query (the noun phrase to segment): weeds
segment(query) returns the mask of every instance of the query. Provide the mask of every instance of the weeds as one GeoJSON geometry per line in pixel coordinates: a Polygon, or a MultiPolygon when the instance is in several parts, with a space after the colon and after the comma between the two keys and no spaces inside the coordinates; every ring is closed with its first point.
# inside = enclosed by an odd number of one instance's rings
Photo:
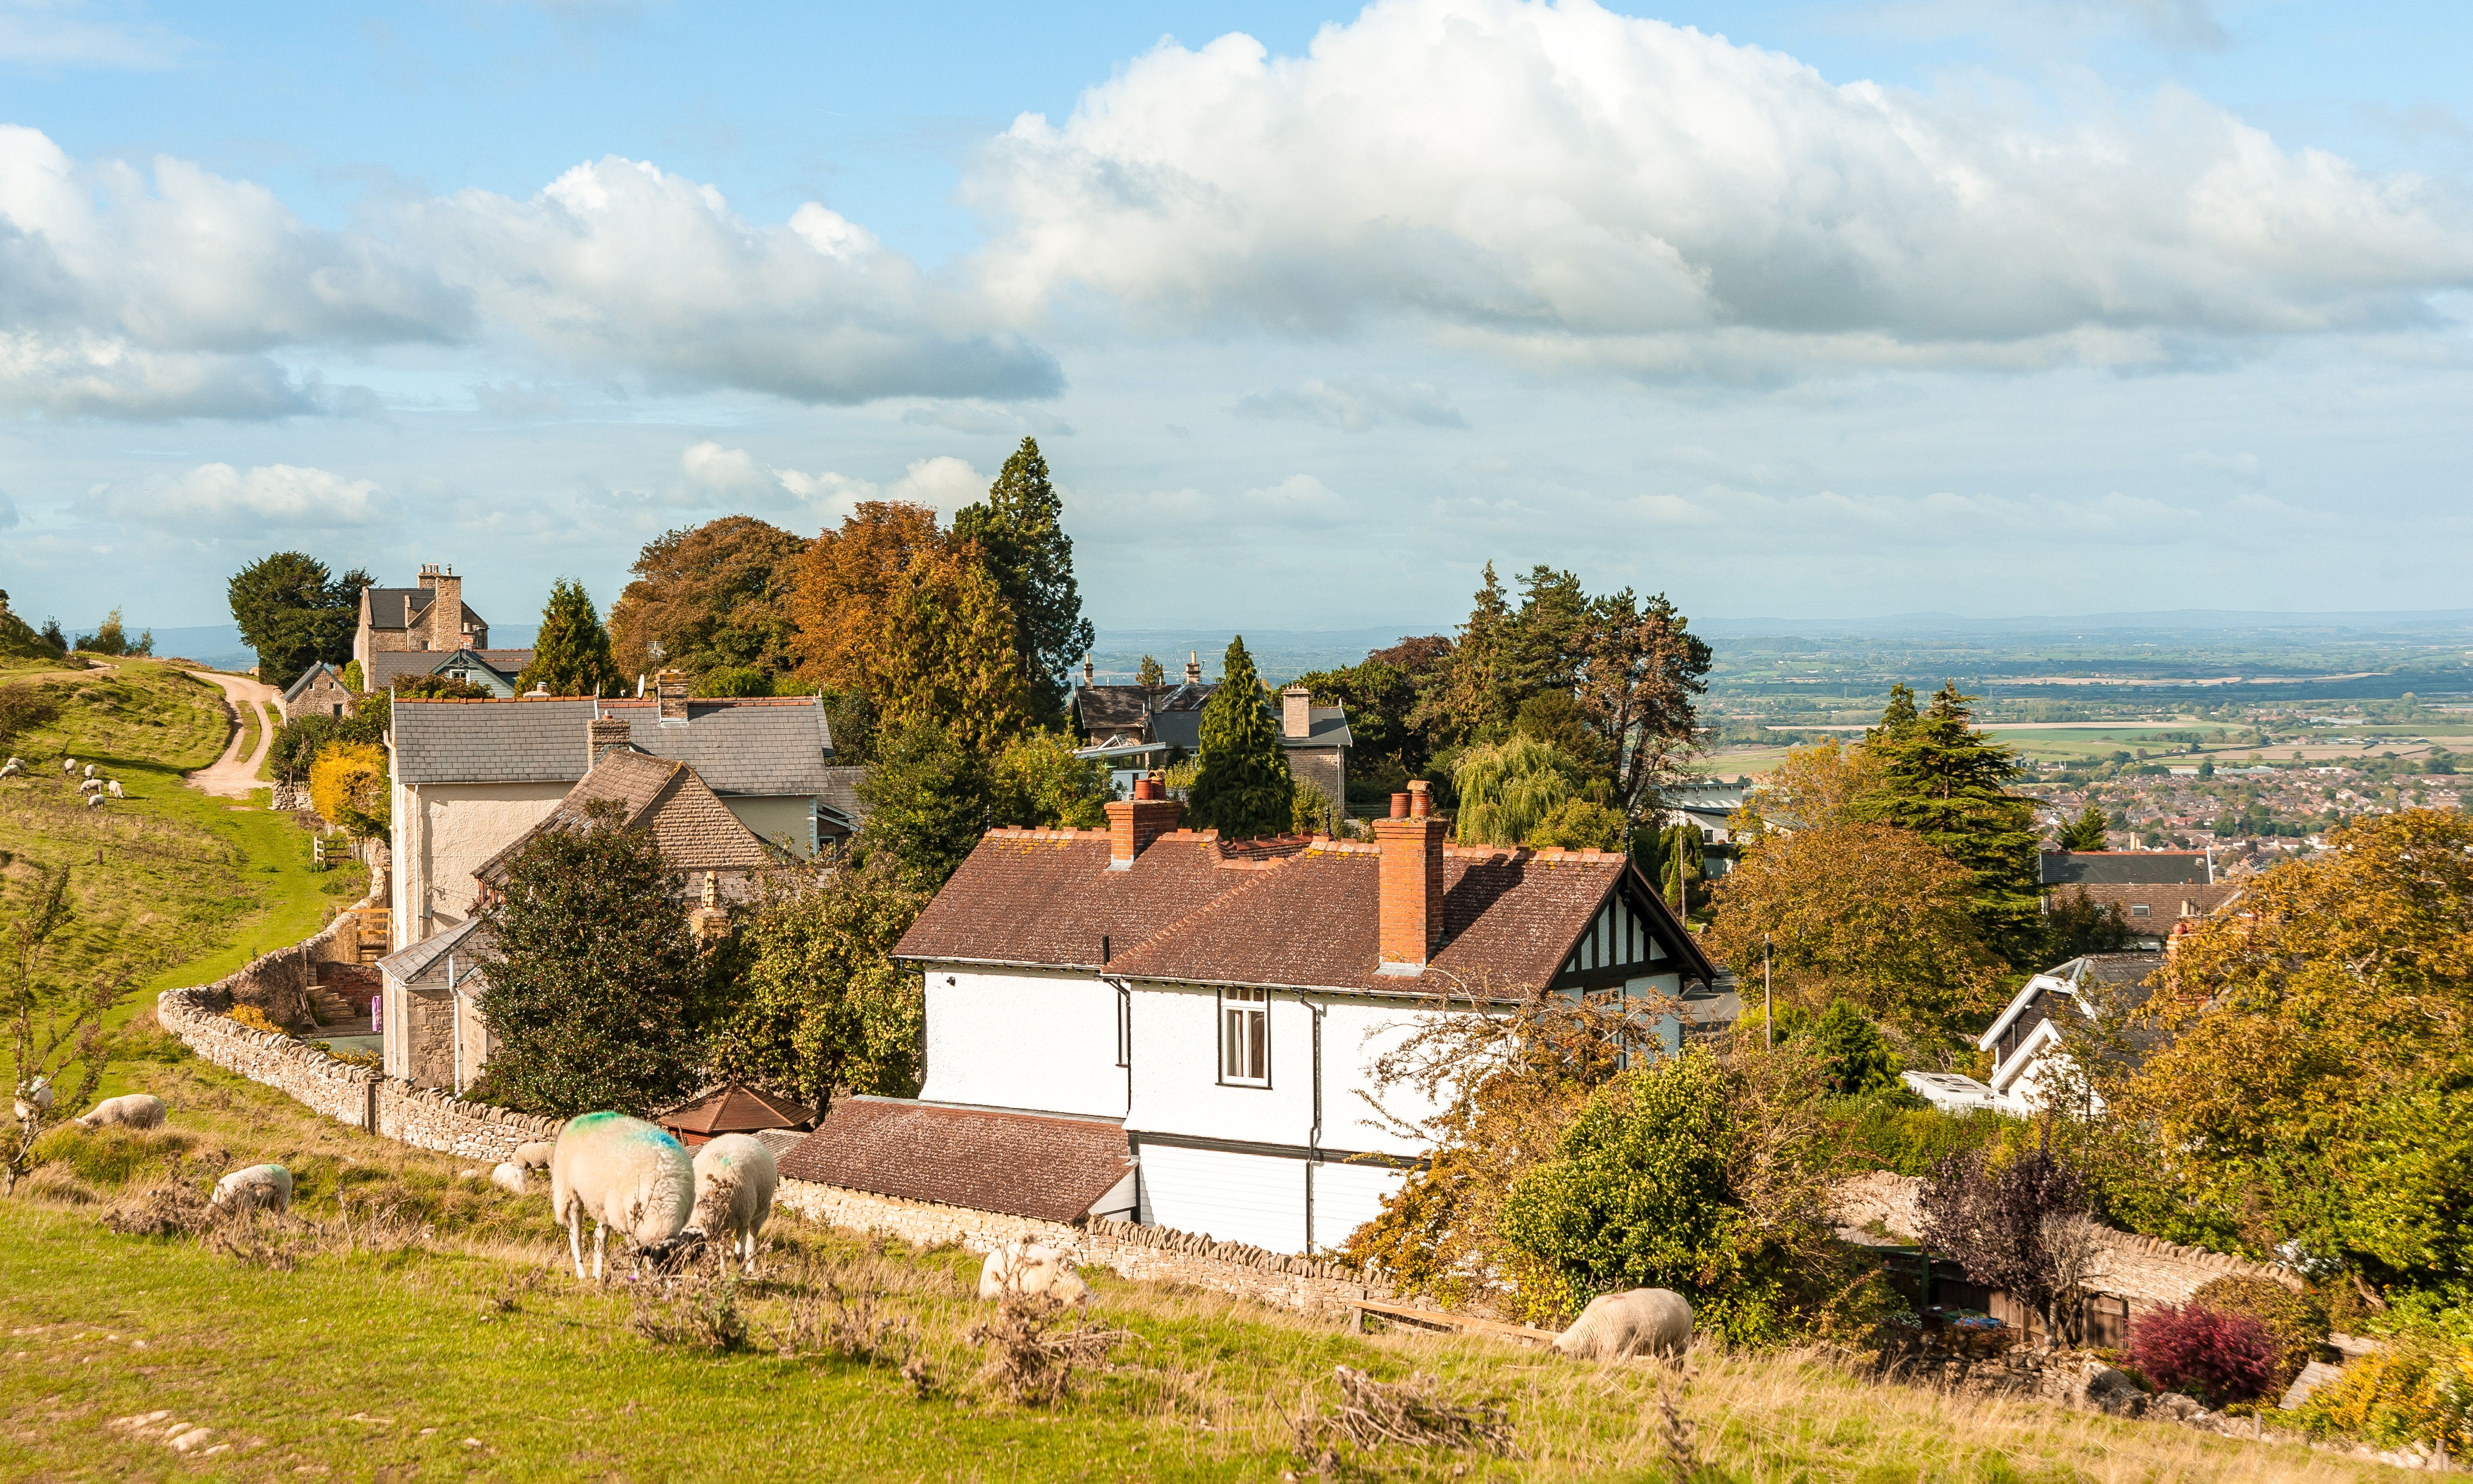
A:
{"type": "Polygon", "coordinates": [[[1693,1376],[1688,1360],[1671,1386],[1661,1386],[1657,1400],[1659,1436],[1666,1470],[1674,1484],[1694,1484],[1702,1469],[1693,1423],[1682,1406],[1693,1376]]]}
{"type": "Polygon", "coordinates": [[[636,1333],[659,1345],[703,1349],[719,1354],[748,1349],[750,1324],[738,1302],[738,1283],[734,1277],[708,1278],[695,1273],[666,1281],[649,1281],[638,1287],[629,1328],[636,1333]]]}
{"type": "Polygon", "coordinates": [[[1051,1296],[1025,1294],[1010,1288],[998,1297],[994,1316],[972,1324],[964,1336],[969,1343],[983,1347],[989,1355],[981,1379],[1003,1388],[1019,1403],[1052,1405],[1068,1399],[1075,1370],[1103,1364],[1120,1342],[1133,1337],[1131,1331],[1095,1325],[1063,1323],[1068,1307],[1051,1296]]]}
{"type": "Polygon", "coordinates": [[[313,1244],[301,1240],[307,1230],[297,1220],[251,1207],[215,1209],[200,1235],[200,1245],[206,1251],[228,1257],[243,1264],[276,1272],[292,1272],[313,1244]]]}
{"type": "Polygon", "coordinates": [[[1441,1395],[1430,1380],[1414,1376],[1399,1382],[1380,1382],[1364,1373],[1343,1365],[1333,1368],[1340,1398],[1338,1406],[1324,1411],[1306,1405],[1292,1421],[1294,1454],[1327,1477],[1342,1471],[1347,1461],[1342,1449],[1370,1450],[1386,1446],[1456,1448],[1480,1448],[1505,1458],[1520,1458],[1506,1409],[1497,1404],[1463,1405],[1441,1395]]]}
{"type": "Polygon", "coordinates": [[[180,1178],[177,1156],[171,1175],[125,1195],[103,1213],[100,1223],[108,1231],[125,1235],[153,1236],[197,1235],[212,1221],[212,1209],[194,1182],[180,1178]]]}
{"type": "Polygon", "coordinates": [[[775,1347],[785,1359],[812,1353],[828,1353],[847,1359],[892,1366],[921,1398],[928,1394],[933,1384],[922,1350],[917,1319],[884,1310],[881,1292],[865,1285],[847,1286],[833,1278],[815,1279],[811,1274],[789,1303],[786,1323],[774,1337],[775,1347]]]}
{"type": "Polygon", "coordinates": [[[522,1301],[540,1286],[543,1277],[540,1268],[524,1268],[509,1274],[503,1281],[483,1296],[480,1306],[484,1321],[519,1312],[522,1301]]]}

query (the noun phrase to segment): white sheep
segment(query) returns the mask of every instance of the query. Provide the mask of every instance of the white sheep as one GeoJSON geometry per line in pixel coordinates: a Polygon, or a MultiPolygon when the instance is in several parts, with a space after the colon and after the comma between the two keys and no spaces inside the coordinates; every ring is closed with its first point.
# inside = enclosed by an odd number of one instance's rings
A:
{"type": "Polygon", "coordinates": [[[729,1134],[715,1137],[697,1150],[692,1161],[695,1183],[694,1214],[691,1225],[709,1239],[727,1242],[725,1251],[740,1257],[745,1273],[754,1275],[757,1234],[769,1216],[779,1181],[775,1156],[762,1142],[746,1134],[729,1134]]]}
{"type": "Polygon", "coordinates": [[[1693,1315],[1690,1303],[1674,1291],[1659,1288],[1643,1288],[1600,1296],[1592,1301],[1573,1324],[1552,1342],[1554,1352],[1577,1359],[1621,1359],[1636,1353],[1679,1355],[1689,1349],[1693,1329],[1693,1315]]]}
{"type": "Polygon", "coordinates": [[[79,786],[79,793],[84,794],[102,792],[107,786],[104,780],[89,778],[82,782],[79,786]]]}
{"type": "Polygon", "coordinates": [[[105,796],[98,793],[87,796],[85,802],[87,808],[102,806],[105,802],[105,796]]]}
{"type": "Polygon", "coordinates": [[[549,1141],[533,1141],[518,1145],[510,1157],[510,1161],[525,1169],[547,1169],[552,1161],[554,1144],[549,1141]]]}
{"type": "Polygon", "coordinates": [[[512,1162],[501,1162],[492,1169],[490,1177],[492,1183],[515,1193],[523,1194],[528,1186],[526,1166],[512,1162]]]}
{"type": "Polygon", "coordinates": [[[593,1278],[603,1277],[608,1232],[613,1227],[640,1249],[666,1242],[685,1228],[692,1211],[695,1183],[692,1161],[675,1137],[650,1123],[612,1111],[584,1114],[568,1121],[558,1135],[551,1161],[552,1218],[567,1227],[577,1279],[585,1278],[580,1238],[581,1221],[588,1215],[595,1223],[593,1278]]]}
{"type": "Polygon", "coordinates": [[[161,1126],[166,1118],[166,1106],[158,1096],[145,1093],[130,1093],[102,1101],[76,1121],[91,1130],[116,1125],[144,1131],[161,1126]]]}
{"type": "Polygon", "coordinates": [[[115,799],[122,799],[126,797],[121,782],[117,779],[110,779],[108,784],[108,795],[115,799]]]}
{"type": "Polygon", "coordinates": [[[88,779],[92,779],[96,776],[95,764],[89,763],[84,766],[84,777],[88,779]]]}
{"type": "Polygon", "coordinates": [[[62,762],[62,772],[67,773],[74,773],[78,765],[75,758],[64,756],[62,762]]]}
{"type": "Polygon", "coordinates": [[[51,1109],[55,1100],[55,1093],[48,1077],[38,1076],[31,1083],[19,1088],[13,1101],[13,1112],[20,1123],[29,1123],[51,1109]]]}
{"type": "Polygon", "coordinates": [[[267,1163],[248,1167],[228,1174],[218,1182],[210,1198],[210,1206],[243,1208],[253,1207],[279,1212],[287,1209],[293,1193],[293,1180],[289,1170],[278,1164],[267,1163]]]}
{"type": "Polygon", "coordinates": [[[992,1251],[983,1264],[977,1294],[982,1301],[995,1301],[1010,1290],[1028,1296],[1047,1295],[1069,1306],[1086,1303],[1090,1291],[1064,1252],[1020,1239],[992,1251]]]}

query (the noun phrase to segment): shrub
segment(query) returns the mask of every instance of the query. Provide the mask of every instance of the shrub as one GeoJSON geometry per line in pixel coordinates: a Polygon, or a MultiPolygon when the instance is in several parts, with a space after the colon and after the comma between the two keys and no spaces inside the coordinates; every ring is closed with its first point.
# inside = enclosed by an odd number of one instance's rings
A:
{"type": "Polygon", "coordinates": [[[2319,1390],[2299,1409],[2296,1420],[2314,1436],[2345,1436],[2389,1448],[2413,1441],[2444,1442],[2453,1452],[2473,1448],[2473,1348],[2400,1344],[2350,1362],[2335,1382],[2319,1390]]]}
{"type": "Polygon", "coordinates": [[[313,806],[321,816],[359,836],[383,836],[389,827],[389,763],[382,750],[372,744],[332,742],[322,747],[308,774],[313,806]]]}
{"type": "Polygon", "coordinates": [[[2166,1306],[2140,1316],[2132,1323],[2129,1350],[2137,1368],[2162,1387],[2194,1395],[2215,1406],[2252,1400],[2263,1394],[2275,1380],[2279,1357],[2277,1344],[2262,1321],[2250,1314],[2210,1308],[2196,1304],[2166,1306]]]}
{"type": "Polygon", "coordinates": [[[47,691],[30,682],[0,686],[0,745],[5,745],[21,734],[48,725],[58,719],[59,706],[47,691]]]}
{"type": "Polygon", "coordinates": [[[1900,1087],[1897,1061],[1882,1032],[1856,1007],[1843,999],[1832,1001],[1826,1012],[1795,1034],[1809,1039],[1814,1051],[1820,1056],[1832,1090],[1841,1094],[1857,1094],[1900,1087]]]}
{"type": "Polygon", "coordinates": [[[696,681],[692,693],[699,697],[713,698],[763,697],[775,694],[773,678],[761,669],[744,666],[723,666],[708,671],[696,681]]]}
{"type": "Polygon", "coordinates": [[[246,1029],[278,1035],[288,1034],[276,1025],[257,1007],[250,1005],[238,1005],[228,1012],[227,1017],[246,1029]]]}
{"type": "Polygon", "coordinates": [[[2246,1314],[2260,1321],[2275,1343],[2278,1359],[2272,1387],[2280,1393],[2323,1348],[2330,1325],[2324,1304],[2314,1296],[2298,1293],[2268,1279],[2227,1277],[2215,1280],[2198,1288],[2192,1297],[2193,1304],[2225,1313],[2246,1314]]]}
{"type": "Polygon", "coordinates": [[[1923,1177],[1950,1154],[1994,1148],[2017,1139],[2028,1132],[2025,1123],[1985,1110],[1957,1115],[1935,1109],[1901,1086],[1869,1096],[1832,1101],[1831,1112],[1843,1121],[1850,1161],[1861,1168],[1882,1168],[1906,1176],[1923,1177]]]}

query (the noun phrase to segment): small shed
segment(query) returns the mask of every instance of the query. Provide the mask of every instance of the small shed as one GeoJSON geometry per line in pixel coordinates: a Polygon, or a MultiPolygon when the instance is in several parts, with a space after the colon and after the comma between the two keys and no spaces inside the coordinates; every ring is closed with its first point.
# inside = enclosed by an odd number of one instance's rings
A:
{"type": "Polygon", "coordinates": [[[691,1149],[724,1134],[742,1133],[754,1135],[774,1130],[805,1130],[813,1126],[812,1111],[793,1101],[732,1081],[708,1089],[685,1102],[657,1115],[655,1120],[691,1149]]]}

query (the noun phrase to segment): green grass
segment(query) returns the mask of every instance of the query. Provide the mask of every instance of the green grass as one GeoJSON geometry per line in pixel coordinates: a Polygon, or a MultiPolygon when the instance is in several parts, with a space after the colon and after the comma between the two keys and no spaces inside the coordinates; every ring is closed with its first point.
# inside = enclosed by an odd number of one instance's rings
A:
{"type": "MultiPolygon", "coordinates": [[[[51,1164],[0,1210],[0,1321],[10,1363],[0,1369],[0,1478],[673,1479],[1067,1479],[1261,1480],[1295,1470],[1287,1417],[1325,1400],[1335,1363],[1393,1380],[1422,1375],[1452,1398],[1504,1405],[1525,1459],[1442,1449],[1386,1448],[1356,1460],[1358,1478],[1668,1479],[1658,1401],[1676,1378],[1657,1365],[1581,1366],[1514,1344],[1405,1332],[1348,1334],[1335,1323],[1191,1290],[1094,1276],[1093,1321],[1130,1331],[1113,1362],[1056,1409],[1019,1404],[980,1376],[974,1259],[952,1250],[919,1251],[777,1216],[763,1281],[736,1290],[759,1342],[831,1281],[916,1335],[930,1385],[918,1397],[887,1360],[654,1343],[632,1328],[639,1288],[575,1283],[539,1189],[523,1198],[456,1176],[457,1161],[372,1139],[193,1059],[132,1064],[174,1109],[164,1132],[50,1135],[51,1164]],[[272,1158],[300,1173],[295,1216],[247,1233],[293,1264],[287,1272],[187,1237],[118,1236],[96,1220],[107,1204],[166,1175],[174,1159],[193,1189],[222,1169],[272,1158]],[[156,1411],[212,1430],[232,1451],[186,1460],[111,1422],[156,1411]]],[[[1817,1355],[1699,1355],[1681,1400],[1707,1484],[1724,1480],[2009,1481],[2354,1479],[2385,1472],[2335,1457],[2013,1401],[1981,1401],[1865,1379],[1817,1355]]]]}

